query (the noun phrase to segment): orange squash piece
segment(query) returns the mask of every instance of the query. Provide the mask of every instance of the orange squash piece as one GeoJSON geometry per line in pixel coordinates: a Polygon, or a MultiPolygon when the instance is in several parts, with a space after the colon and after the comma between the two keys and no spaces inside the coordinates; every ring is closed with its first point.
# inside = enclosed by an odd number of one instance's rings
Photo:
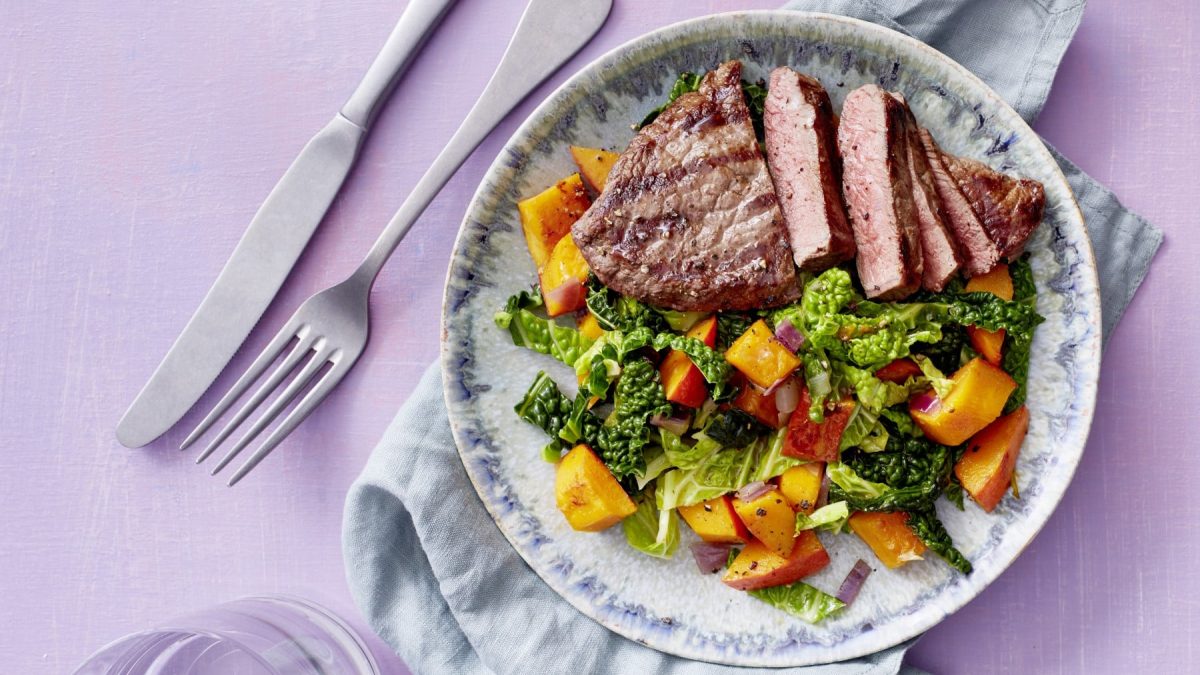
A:
{"type": "Polygon", "coordinates": [[[572,225],[590,207],[590,201],[580,175],[575,173],[539,194],[518,202],[518,208],[527,245],[536,266],[540,269],[546,264],[556,244],[569,232],[572,225]]]}
{"type": "Polygon", "coordinates": [[[839,448],[842,436],[853,412],[855,403],[852,399],[846,399],[837,403],[832,410],[826,410],[823,423],[813,422],[808,416],[811,400],[808,391],[804,389],[798,406],[789,419],[787,432],[781,454],[790,457],[822,462],[837,462],[840,456],[839,448]]]}
{"type": "MultiPolygon", "coordinates": [[[[662,380],[667,400],[687,407],[698,408],[703,404],[708,395],[707,383],[701,372],[685,353],[670,349],[658,368],[662,380]]],[[[685,335],[699,339],[711,348],[715,345],[716,335],[716,317],[712,316],[695,324],[685,335]]]]}
{"type": "Polygon", "coordinates": [[[727,349],[725,356],[727,361],[745,375],[753,383],[763,389],[769,389],[796,370],[801,364],[799,357],[777,340],[765,322],[761,319],[756,322],[727,349]]]}
{"type": "Polygon", "coordinates": [[[969,441],[965,452],[955,467],[955,473],[963,487],[982,508],[990,513],[1000,501],[1010,485],[1020,449],[1027,432],[1029,423],[1029,413],[1026,407],[1022,407],[995,421],[969,441]]]}
{"type": "Polygon", "coordinates": [[[577,320],[577,329],[585,336],[593,340],[599,339],[605,332],[601,327],[595,315],[588,312],[577,320]]]}
{"type": "Polygon", "coordinates": [[[991,423],[999,417],[1010,394],[1017,386],[1015,381],[1004,371],[981,358],[975,358],[960,368],[951,378],[953,384],[945,400],[936,399],[927,412],[921,411],[918,401],[932,393],[922,393],[910,399],[909,411],[911,416],[924,433],[936,442],[950,446],[959,445],[991,423]]]}
{"type": "Polygon", "coordinates": [[[809,530],[800,533],[787,556],[780,556],[758,540],[751,541],[735,558],[722,579],[725,584],[735,589],[746,591],[793,583],[820,570],[829,564],[829,555],[814,532],[809,530]]]}
{"type": "Polygon", "coordinates": [[[868,544],[880,561],[890,568],[896,568],[912,560],[920,559],[927,548],[907,525],[907,514],[903,512],[854,512],[847,521],[852,531],[868,544]]]}
{"type": "Polygon", "coordinates": [[[678,507],[679,514],[697,535],[706,542],[738,544],[751,541],[750,533],[736,513],[730,495],[725,495],[698,504],[678,507]]]}
{"type": "MultiPolygon", "coordinates": [[[[971,278],[964,289],[967,292],[990,292],[1004,300],[1011,302],[1014,292],[1011,276],[1008,265],[1002,263],[987,274],[971,278]]],[[[966,329],[973,349],[991,363],[998,366],[1001,364],[1002,350],[1006,334],[1005,330],[990,331],[970,326],[966,329]]]]}
{"type": "Polygon", "coordinates": [[[781,428],[780,418],[774,394],[765,395],[749,383],[748,379],[739,371],[735,371],[729,382],[739,390],[732,403],[734,407],[747,413],[765,425],[773,429],[781,428]]]}
{"type": "Polygon", "coordinates": [[[921,376],[922,372],[920,368],[912,359],[906,358],[901,358],[893,361],[875,371],[874,376],[881,380],[900,384],[904,384],[911,377],[921,376]]]}
{"type": "Polygon", "coordinates": [[[608,528],[636,511],[636,506],[600,458],[586,445],[581,444],[574,447],[558,464],[555,485],[556,504],[565,517],[573,529],[584,531],[598,531],[608,528]]]}
{"type": "Polygon", "coordinates": [[[810,514],[815,511],[822,481],[824,476],[825,466],[824,462],[811,462],[787,469],[780,478],[779,489],[791,505],[794,511],[810,514]]]}
{"type": "Polygon", "coordinates": [[[792,550],[795,537],[795,514],[790,504],[778,489],[771,489],[755,499],[748,501],[743,501],[735,496],[733,504],[736,513],[753,536],[778,555],[785,556],[792,550]]]}
{"type": "Polygon", "coordinates": [[[586,305],[586,291],[584,287],[590,271],[588,264],[571,236],[567,234],[558,241],[545,265],[539,272],[540,284],[547,314],[552,317],[581,309],[586,305]],[[572,289],[565,293],[558,289],[568,284],[572,289]]]}
{"type": "Polygon", "coordinates": [[[570,151],[574,160],[577,165],[584,180],[596,193],[602,192],[605,186],[607,178],[620,154],[601,149],[571,146],[570,151]]]}

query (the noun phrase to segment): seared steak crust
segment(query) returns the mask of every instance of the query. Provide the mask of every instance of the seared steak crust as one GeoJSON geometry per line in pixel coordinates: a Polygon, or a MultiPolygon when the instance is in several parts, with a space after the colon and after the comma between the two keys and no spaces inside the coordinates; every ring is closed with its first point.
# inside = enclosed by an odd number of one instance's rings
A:
{"type": "Polygon", "coordinates": [[[1045,201],[1044,189],[1041,183],[1035,180],[1016,178],[996,171],[981,162],[964,157],[946,156],[948,170],[968,200],[989,236],[1005,259],[1012,260],[1022,252],[1027,241],[1042,219],[1045,201]]]}
{"type": "Polygon", "coordinates": [[[843,161],[843,188],[858,251],[857,264],[860,280],[868,297],[888,300],[905,298],[920,287],[923,274],[923,264],[908,149],[908,124],[904,105],[877,85],[866,85],[850,93],[844,105],[838,130],[838,145],[843,161]]]}
{"type": "Polygon", "coordinates": [[[605,286],[658,307],[687,311],[739,310],[780,305],[797,299],[800,291],[784,225],[768,171],[760,152],[741,89],[741,62],[730,61],[704,76],[698,91],[684,94],[636,136],[613,166],[604,191],[573,227],[572,233],[591,269],[605,286]]]}
{"type": "Polygon", "coordinates": [[[923,270],[922,287],[930,292],[940,292],[964,264],[958,246],[943,217],[941,203],[934,184],[933,170],[929,163],[919,136],[919,126],[901,93],[892,93],[905,108],[907,127],[907,147],[922,253],[923,270]]]}
{"type": "Polygon", "coordinates": [[[841,193],[841,169],[836,150],[836,131],[832,107],[828,94],[819,81],[785,67],[773,70],[763,111],[768,162],[789,234],[792,251],[796,265],[805,270],[819,271],[854,257],[856,251],[852,229],[846,215],[841,193]]]}

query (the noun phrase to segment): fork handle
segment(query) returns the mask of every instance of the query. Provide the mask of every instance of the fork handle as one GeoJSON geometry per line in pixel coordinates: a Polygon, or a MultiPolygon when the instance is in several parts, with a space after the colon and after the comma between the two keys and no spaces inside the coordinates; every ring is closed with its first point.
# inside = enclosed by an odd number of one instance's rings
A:
{"type": "Polygon", "coordinates": [[[611,7],[611,0],[532,0],[526,9],[499,65],[484,91],[459,128],[392,218],[353,276],[369,287],[399,243],[436,195],[483,140],[528,94],[579,50],[599,30],[611,7]]]}
{"type": "Polygon", "coordinates": [[[342,116],[363,129],[369,128],[389,94],[412,58],[447,11],[458,0],[412,0],[405,9],[384,46],[341,111],[342,116]]]}

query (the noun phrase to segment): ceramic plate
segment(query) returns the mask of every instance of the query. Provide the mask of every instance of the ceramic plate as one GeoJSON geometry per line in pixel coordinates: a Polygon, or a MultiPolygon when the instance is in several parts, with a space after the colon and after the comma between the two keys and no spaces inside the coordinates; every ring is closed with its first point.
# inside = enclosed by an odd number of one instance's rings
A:
{"type": "Polygon", "coordinates": [[[469,208],[450,263],[444,303],[442,354],[447,404],[462,460],[485,506],[516,550],[550,586],[580,611],[618,633],[665,652],[718,663],[765,666],[794,666],[847,659],[880,650],[922,633],[973,598],[1014,560],[1047,520],[1066,489],[1083,450],[1094,408],[1101,342],[1099,297],[1093,256],[1080,213],[1062,173],[1035,134],[992,90],[952,60],[920,42],[876,25],[842,17],[783,11],[722,14],[688,21],[646,35],[607,54],[570,79],[529,117],[492,165],[469,208]],[[492,316],[510,294],[527,287],[537,278],[521,232],[516,203],[575,171],[567,145],[622,149],[633,136],[630,125],[662,101],[679,71],[704,72],[732,57],[743,61],[747,80],[765,78],[773,66],[786,65],[821,79],[839,110],[846,93],[867,82],[903,92],[920,120],[949,152],[977,158],[999,169],[1037,179],[1046,186],[1046,219],[1029,244],[1039,291],[1039,310],[1046,318],[1034,341],[1028,399],[1033,421],[1019,461],[1020,500],[1008,496],[990,516],[970,503],[963,512],[941,500],[938,511],[957,545],[975,565],[972,575],[961,576],[934,556],[894,571],[884,568],[856,536],[826,537],[833,563],[806,581],[832,593],[859,557],[877,569],[853,606],[815,627],[698,573],[688,551],[689,531],[673,561],[656,561],[628,547],[618,526],[600,534],[573,532],[556,508],[552,488],[555,467],[540,460],[545,434],[518,419],[512,409],[539,370],[546,370],[573,395],[573,371],[549,358],[511,345],[508,333],[495,327],[492,316]]]}

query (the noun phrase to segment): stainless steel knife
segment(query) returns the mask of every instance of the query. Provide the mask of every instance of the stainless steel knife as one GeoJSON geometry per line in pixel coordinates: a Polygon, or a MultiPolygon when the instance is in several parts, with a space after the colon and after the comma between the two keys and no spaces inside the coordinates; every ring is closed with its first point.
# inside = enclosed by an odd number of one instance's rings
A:
{"type": "Polygon", "coordinates": [[[270,304],[327,211],[355,161],[366,134],[386,98],[420,46],[456,0],[411,0],[375,61],[340,113],[309,141],[263,203],[217,279],[179,337],[118,424],[116,434],[122,444],[131,448],[147,445],[174,425],[196,402],[225,367],[270,304]]]}

